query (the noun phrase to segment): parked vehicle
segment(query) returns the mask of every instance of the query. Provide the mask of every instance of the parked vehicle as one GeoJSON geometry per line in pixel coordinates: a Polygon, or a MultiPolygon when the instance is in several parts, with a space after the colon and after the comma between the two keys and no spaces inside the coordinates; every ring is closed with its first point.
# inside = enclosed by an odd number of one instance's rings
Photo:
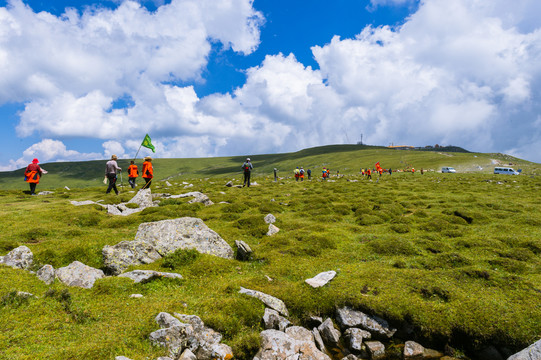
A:
{"type": "Polygon", "coordinates": [[[452,167],[442,167],[441,172],[444,173],[456,173],[456,170],[452,167]]]}
{"type": "Polygon", "coordinates": [[[518,175],[521,173],[509,167],[495,167],[494,170],[494,174],[501,174],[514,175],[518,175]]]}

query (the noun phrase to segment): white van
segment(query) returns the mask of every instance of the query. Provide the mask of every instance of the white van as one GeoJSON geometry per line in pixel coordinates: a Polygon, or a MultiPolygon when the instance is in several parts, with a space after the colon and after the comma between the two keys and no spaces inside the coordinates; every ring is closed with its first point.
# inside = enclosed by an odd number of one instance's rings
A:
{"type": "Polygon", "coordinates": [[[442,167],[441,172],[444,173],[456,173],[456,170],[452,167],[442,167]]]}
{"type": "Polygon", "coordinates": [[[512,168],[506,167],[495,167],[494,170],[494,174],[502,174],[515,175],[519,175],[520,173],[512,168]]]}

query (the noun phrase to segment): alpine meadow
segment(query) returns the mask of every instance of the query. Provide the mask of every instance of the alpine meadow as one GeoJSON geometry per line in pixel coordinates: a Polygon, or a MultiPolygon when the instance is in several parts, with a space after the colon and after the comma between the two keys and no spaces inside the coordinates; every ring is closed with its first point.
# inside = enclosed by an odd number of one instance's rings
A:
{"type": "MultiPolygon", "coordinates": [[[[153,159],[154,175],[151,190],[155,205],[127,216],[111,215],[104,206],[129,202],[144,183],[139,176],[135,190],[129,187],[126,173],[118,179],[120,195],[106,194],[103,179],[106,160],[42,164],[47,173],[36,188],[42,195],[30,196],[22,170],[0,173],[1,257],[23,245],[32,250],[33,264],[26,270],[0,265],[0,359],[74,359],[99,360],[125,356],[131,359],[153,359],[168,355],[168,349],[149,340],[149,334],[159,329],[154,319],[161,312],[195,315],[223,336],[222,342],[230,346],[236,359],[253,359],[259,349],[265,303],[239,292],[240,287],[259,291],[282,300],[287,307],[291,324],[308,327],[313,317],[334,318],[337,309],[347,306],[384,319],[398,331],[393,339],[385,342],[386,359],[403,359],[403,341],[413,340],[458,359],[482,359],[487,348],[493,348],[506,357],[541,339],[541,165],[502,154],[473,153],[443,148],[430,151],[400,150],[360,145],[337,145],[306,149],[295,153],[249,155],[253,164],[252,187],[242,187],[241,165],[247,156],[187,159],[153,159]],[[157,277],[140,284],[126,277],[110,276],[103,258],[103,247],[134,240],[140,224],[187,217],[199,218],[237,252],[236,240],[245,242],[254,251],[248,260],[228,259],[182,248],[153,262],[132,266],[128,270],[150,270],[180,274],[182,278],[157,277]],[[76,261],[106,273],[90,289],[66,285],[57,279],[49,286],[35,275],[46,263],[58,270],[76,261]],[[304,281],[332,269],[337,274],[332,281],[316,289],[304,281]],[[297,166],[312,170],[311,179],[296,182],[292,172],[297,166]],[[190,192],[204,193],[211,201],[211,205],[191,201],[193,197],[173,197],[190,192]],[[522,170],[518,176],[492,174],[495,166],[507,166],[522,170]],[[373,173],[370,180],[360,174],[362,168],[373,168],[375,163],[394,172],[373,173]],[[278,232],[269,237],[265,215],[273,214],[278,232]],[[330,169],[330,176],[325,182],[321,178],[322,167],[330,169]],[[441,167],[454,167],[457,173],[441,173],[441,167]],[[95,202],[75,207],[72,202],[89,200],[95,202]],[[279,178],[274,181],[274,168],[279,178]]],[[[123,170],[128,168],[130,158],[117,161],[123,170]]],[[[340,359],[346,354],[332,353],[333,359],[340,359]]]]}

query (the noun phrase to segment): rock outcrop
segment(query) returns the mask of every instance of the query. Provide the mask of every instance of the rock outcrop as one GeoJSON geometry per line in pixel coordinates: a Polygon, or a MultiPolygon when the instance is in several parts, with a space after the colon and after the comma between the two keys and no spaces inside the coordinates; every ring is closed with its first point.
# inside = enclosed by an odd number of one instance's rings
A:
{"type": "Polygon", "coordinates": [[[9,266],[16,269],[28,269],[33,263],[33,254],[29,248],[25,246],[20,246],[10,251],[6,256],[0,256],[0,264],[5,264],[3,265],[9,266]]]}
{"type": "Polygon", "coordinates": [[[365,314],[363,312],[350,309],[351,308],[343,307],[345,308],[338,309],[336,315],[336,319],[342,329],[354,327],[363,329],[369,331],[374,336],[386,339],[391,338],[396,331],[396,329],[392,329],[387,322],[387,321],[378,317],[365,314]]]}
{"type": "Polygon", "coordinates": [[[74,261],[68,266],[57,269],[55,272],[56,277],[62,282],[67,285],[70,286],[80,287],[89,289],[92,288],[96,280],[105,277],[105,276],[102,270],[96,269],[86,265],[78,261],[74,261]]]}
{"type": "Polygon", "coordinates": [[[180,279],[184,278],[180,274],[172,273],[161,272],[150,270],[136,270],[120,274],[119,277],[126,277],[132,279],[136,283],[145,283],[155,278],[161,278],[180,279]]]}
{"type": "Polygon", "coordinates": [[[261,332],[261,345],[260,349],[253,360],[284,360],[288,359],[307,360],[331,360],[329,356],[320,351],[315,344],[312,332],[304,328],[297,326],[287,328],[284,332],[272,329],[261,332]]]}
{"type": "Polygon", "coordinates": [[[157,260],[166,255],[180,249],[194,249],[202,253],[232,259],[234,255],[231,247],[215,232],[206,226],[201,219],[189,217],[140,224],[134,241],[123,241],[113,246],[105,246],[102,251],[105,267],[114,274],[119,274],[131,265],[147,264],[157,260]]]}
{"type": "Polygon", "coordinates": [[[256,298],[263,302],[267,306],[277,311],[283,315],[287,317],[289,314],[285,304],[284,304],[282,300],[267,294],[254,290],[248,289],[241,287],[239,293],[248,295],[256,298]]]}
{"type": "Polygon", "coordinates": [[[170,357],[175,359],[196,360],[229,360],[233,358],[232,350],[228,345],[221,343],[222,335],[210,328],[206,327],[201,319],[194,315],[175,314],[175,316],[165,313],[159,313],[155,320],[162,329],[155,331],[149,335],[150,341],[156,345],[168,347],[170,357]]]}
{"type": "Polygon", "coordinates": [[[541,359],[541,340],[539,340],[527,348],[515,354],[510,356],[507,360],[536,360],[541,359]]]}

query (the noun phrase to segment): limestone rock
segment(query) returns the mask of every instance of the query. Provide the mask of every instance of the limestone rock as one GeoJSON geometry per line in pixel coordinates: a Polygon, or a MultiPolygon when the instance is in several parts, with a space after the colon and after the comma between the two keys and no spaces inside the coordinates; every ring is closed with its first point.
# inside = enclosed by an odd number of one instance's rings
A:
{"type": "Polygon", "coordinates": [[[131,359],[124,356],[117,356],[116,355],[115,360],[131,360],[131,359]]]}
{"type": "Polygon", "coordinates": [[[269,214],[266,215],[264,219],[265,223],[270,224],[274,224],[276,221],[276,219],[274,215],[269,213],[269,214]]]}
{"type": "Polygon", "coordinates": [[[279,232],[280,229],[274,225],[273,224],[269,224],[269,228],[267,234],[265,235],[270,236],[274,235],[279,232]]]}
{"type": "MultiPolygon", "coordinates": [[[[151,190],[147,188],[148,189],[143,189],[139,190],[133,198],[128,201],[128,204],[135,204],[139,205],[139,208],[143,209],[145,208],[154,206],[151,190]]],[[[135,210],[137,209],[132,209],[135,210]]]]}
{"type": "Polygon", "coordinates": [[[313,328],[312,332],[314,339],[314,341],[316,345],[319,350],[325,353],[327,352],[324,342],[318,329],[317,328],[313,328]]]}
{"type": "Polygon", "coordinates": [[[349,308],[345,307],[337,310],[336,319],[342,329],[353,327],[359,327],[372,333],[372,335],[384,338],[391,338],[396,331],[396,329],[392,329],[385,320],[375,316],[369,316],[360,311],[353,310],[349,308]]]}
{"type": "Polygon", "coordinates": [[[31,251],[28,247],[24,246],[20,246],[10,251],[6,256],[0,256],[0,263],[11,267],[17,269],[28,269],[32,265],[33,261],[33,255],[31,251]]]}
{"type": "Polygon", "coordinates": [[[419,357],[421,357],[424,351],[425,350],[423,346],[413,341],[406,341],[403,352],[404,358],[407,359],[419,357]]]}
{"type": "Polygon", "coordinates": [[[132,294],[128,297],[133,298],[143,298],[143,295],[141,294],[132,294]]]}
{"type": "Polygon", "coordinates": [[[86,265],[78,261],[75,261],[66,267],[59,268],[55,272],[56,277],[62,282],[67,285],[70,286],[80,287],[89,289],[92,288],[96,280],[105,277],[105,276],[102,270],[96,269],[86,265]]]}
{"type": "Polygon", "coordinates": [[[374,360],[384,359],[385,357],[385,347],[381,342],[377,341],[369,341],[365,342],[366,347],[371,359],[374,360]]]}
{"type": "Polygon", "coordinates": [[[49,285],[53,283],[55,278],[55,271],[52,265],[45,265],[37,271],[37,278],[49,285]]]}
{"type": "Polygon", "coordinates": [[[184,350],[179,358],[179,360],[197,360],[197,359],[194,353],[189,349],[185,349],[187,350],[184,350]]]}
{"type": "Polygon", "coordinates": [[[330,360],[330,357],[317,349],[312,339],[311,331],[298,327],[291,327],[286,330],[286,333],[273,329],[261,331],[261,345],[260,349],[253,360],[284,360],[288,359],[305,360],[330,360]]]}
{"type": "Polygon", "coordinates": [[[340,340],[340,331],[335,328],[331,319],[327,318],[318,328],[318,329],[325,344],[329,345],[333,347],[336,347],[340,340]]]}
{"type": "Polygon", "coordinates": [[[170,183],[168,182],[170,181],[165,181],[165,185],[169,187],[173,185],[170,183]]]}
{"type": "Polygon", "coordinates": [[[253,252],[249,245],[243,241],[241,240],[235,240],[235,243],[237,247],[237,257],[236,255],[237,260],[246,261],[250,259],[253,252]]]}
{"type": "Polygon", "coordinates": [[[120,277],[126,277],[132,279],[136,283],[144,283],[149,281],[155,278],[166,278],[183,279],[182,275],[174,273],[159,272],[151,270],[135,270],[129,272],[118,275],[120,277]]]}
{"type": "Polygon", "coordinates": [[[232,259],[234,250],[218,234],[206,226],[201,219],[189,217],[140,224],[135,239],[131,241],[125,241],[113,246],[105,246],[102,251],[105,266],[114,274],[118,274],[131,265],[146,264],[153,262],[178,249],[194,249],[202,253],[232,259]]]}
{"type": "Polygon", "coordinates": [[[233,183],[234,182],[230,181],[226,183],[225,186],[230,187],[234,186],[233,185],[233,183]]]}
{"type": "Polygon", "coordinates": [[[171,195],[170,198],[180,198],[189,197],[193,197],[195,198],[191,200],[187,203],[191,203],[198,202],[202,203],[206,206],[213,205],[213,203],[208,197],[208,196],[200,192],[188,192],[188,193],[176,195],[171,195]]]}
{"type": "Polygon", "coordinates": [[[38,195],[50,195],[55,193],[51,191],[50,191],[42,191],[37,194],[38,195]]]}
{"type": "Polygon", "coordinates": [[[168,326],[150,334],[150,340],[154,343],[168,348],[171,356],[176,359],[180,357],[186,360],[194,359],[203,360],[229,360],[233,358],[232,350],[228,345],[220,343],[222,338],[221,334],[210,328],[206,327],[199,317],[193,315],[175,314],[175,318],[167,313],[160,313],[156,318],[156,322],[161,326],[168,326]]]}
{"type": "Polygon", "coordinates": [[[336,276],[336,272],[334,271],[326,271],[328,272],[324,272],[317,274],[314,278],[306,279],[305,282],[314,288],[316,288],[324,286],[336,276]]]}
{"type": "Polygon", "coordinates": [[[79,201],[74,201],[73,199],[70,203],[75,206],[81,206],[95,204],[102,206],[104,206],[91,200],[79,201]]]}
{"type": "Polygon", "coordinates": [[[256,298],[260,300],[268,306],[273,309],[277,311],[283,315],[287,317],[289,314],[287,309],[283,301],[270,295],[254,290],[252,290],[241,287],[239,293],[248,295],[256,298]]]}
{"type": "Polygon", "coordinates": [[[357,353],[360,353],[362,349],[362,344],[363,340],[370,339],[372,335],[367,331],[361,329],[355,328],[348,328],[344,333],[344,337],[347,345],[350,350],[357,353]]]}
{"type": "Polygon", "coordinates": [[[539,340],[527,348],[515,354],[510,356],[507,360],[534,360],[541,359],[541,340],[539,340]]]}
{"type": "Polygon", "coordinates": [[[263,316],[263,324],[265,329],[273,329],[283,331],[289,326],[291,325],[291,322],[285,318],[279,315],[279,313],[275,310],[266,308],[263,316]]]}

